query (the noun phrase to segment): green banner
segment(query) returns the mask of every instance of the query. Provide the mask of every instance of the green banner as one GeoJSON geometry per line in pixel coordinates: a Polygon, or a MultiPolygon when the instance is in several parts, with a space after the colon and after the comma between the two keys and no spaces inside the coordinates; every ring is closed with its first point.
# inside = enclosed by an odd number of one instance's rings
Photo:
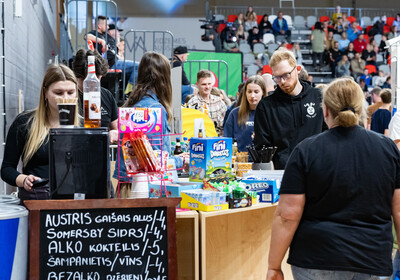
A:
{"type": "Polygon", "coordinates": [[[197,72],[202,69],[208,69],[214,73],[218,84],[218,88],[225,90],[228,96],[236,97],[238,86],[242,81],[242,53],[227,53],[205,52],[189,52],[188,61],[184,65],[184,70],[191,84],[195,84],[197,79],[197,72]]]}

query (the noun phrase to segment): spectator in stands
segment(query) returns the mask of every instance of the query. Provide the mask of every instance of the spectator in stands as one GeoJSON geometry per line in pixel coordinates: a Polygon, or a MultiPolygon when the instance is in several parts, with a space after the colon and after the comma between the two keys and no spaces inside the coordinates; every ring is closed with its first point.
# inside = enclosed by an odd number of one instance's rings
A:
{"type": "Polygon", "coordinates": [[[311,280],[387,279],[392,272],[392,215],[397,231],[400,226],[399,210],[400,206],[400,154],[392,140],[364,129],[358,125],[365,113],[363,103],[363,95],[355,82],[344,78],[333,81],[324,92],[323,97],[324,116],[329,130],[304,140],[293,150],[287,163],[281,184],[279,202],[273,219],[268,265],[267,280],[283,279],[281,263],[290,246],[288,262],[291,266],[294,279],[311,280]]]}
{"type": "Polygon", "coordinates": [[[120,40],[117,44],[118,53],[117,54],[117,58],[120,60],[124,60],[125,54],[125,40],[122,38],[120,38],[120,40]]]}
{"type": "Polygon", "coordinates": [[[249,34],[248,39],[248,43],[251,47],[253,49],[254,44],[262,42],[262,35],[259,31],[258,27],[253,27],[252,32],[249,34]]]}
{"type": "Polygon", "coordinates": [[[245,15],[245,20],[249,20],[249,19],[252,14],[256,14],[255,13],[253,9],[253,6],[249,5],[245,15]]]}
{"type": "Polygon", "coordinates": [[[330,36],[329,35],[330,31],[332,34],[333,35],[331,35],[333,39],[333,36],[334,32],[333,34],[334,29],[333,31],[329,26],[329,22],[328,21],[324,21],[323,23],[322,21],[322,28],[324,32],[327,39],[329,39],[330,36]]]}
{"type": "Polygon", "coordinates": [[[390,28],[390,32],[387,36],[389,40],[397,36],[398,36],[398,30],[397,26],[393,25],[390,28]]]}
{"type": "Polygon", "coordinates": [[[249,32],[249,34],[250,36],[253,29],[253,27],[257,27],[258,29],[257,16],[254,12],[252,13],[251,13],[245,22],[245,31],[249,32]]]}
{"type": "Polygon", "coordinates": [[[279,35],[285,36],[286,39],[290,44],[291,40],[291,32],[289,29],[286,19],[283,18],[283,12],[279,11],[278,13],[278,17],[274,20],[273,25],[273,32],[275,36],[275,37],[279,35]]]}
{"type": "Polygon", "coordinates": [[[239,43],[239,45],[241,41],[243,41],[247,42],[248,39],[247,34],[244,30],[244,28],[242,24],[240,24],[237,29],[236,36],[237,40],[239,43]]]}
{"type": "Polygon", "coordinates": [[[339,49],[341,52],[345,52],[348,47],[348,46],[350,42],[351,41],[347,39],[347,34],[346,32],[342,32],[341,34],[341,38],[342,39],[338,40],[339,45],[339,49]]]}
{"type": "Polygon", "coordinates": [[[347,13],[342,13],[343,26],[344,26],[345,31],[347,31],[350,27],[351,29],[351,24],[349,20],[347,18],[347,13]]]}
{"type": "Polygon", "coordinates": [[[233,25],[234,26],[237,31],[240,25],[244,26],[245,22],[245,19],[243,13],[239,13],[238,16],[234,22],[233,25]]]}
{"type": "Polygon", "coordinates": [[[232,104],[231,100],[229,98],[226,94],[226,92],[222,89],[216,88],[218,87],[213,87],[211,90],[211,94],[221,98],[225,103],[228,109],[232,104]]]}
{"type": "MultiPolygon", "coordinates": [[[[99,80],[107,74],[108,67],[107,61],[96,51],[81,49],[77,51],[74,61],[73,60],[72,68],[77,79],[79,104],[79,115],[81,123],[83,124],[83,82],[87,75],[87,61],[88,56],[95,56],[95,63],[96,75],[99,80]]],[[[114,97],[110,91],[105,88],[101,87],[101,127],[105,127],[109,129],[110,133],[110,143],[116,143],[118,138],[118,109],[116,101],[114,97]]]]}
{"type": "Polygon", "coordinates": [[[274,76],[274,79],[278,86],[273,94],[261,100],[257,107],[255,114],[255,123],[254,127],[255,135],[254,142],[258,150],[264,145],[269,146],[277,146],[278,148],[273,158],[274,169],[284,169],[287,160],[291,152],[297,144],[306,138],[321,132],[323,124],[323,116],[322,109],[320,105],[322,100],[321,94],[319,90],[314,88],[307,82],[298,79],[298,75],[301,70],[301,66],[296,65],[296,61],[293,53],[287,50],[277,50],[271,58],[270,63],[274,76]]]}
{"type": "MultiPolygon", "coordinates": [[[[118,52],[115,39],[107,33],[108,27],[107,18],[101,15],[97,17],[97,29],[90,31],[87,35],[87,40],[91,40],[95,45],[96,41],[98,45],[98,50],[102,55],[106,50],[106,56],[110,69],[115,68],[126,72],[124,73],[129,76],[129,81],[130,87],[128,84],[127,88],[128,92],[132,86],[137,76],[138,67],[138,63],[130,60],[119,60],[116,55],[118,52]]],[[[114,34],[118,34],[116,31],[114,34]]]]}
{"type": "MultiPolygon", "coordinates": [[[[325,49],[329,51],[332,47],[333,49],[333,45],[335,41],[333,38],[334,33],[332,32],[334,31],[331,31],[327,33],[325,44],[325,49]]],[[[325,36],[325,33],[324,34],[325,36]]]]}
{"type": "Polygon", "coordinates": [[[356,50],[355,52],[354,48],[354,44],[351,42],[350,42],[347,48],[347,49],[342,53],[347,55],[350,61],[355,57],[356,50]]]}
{"type": "Polygon", "coordinates": [[[383,134],[387,136],[389,135],[389,125],[391,118],[391,91],[388,89],[383,89],[379,94],[382,104],[372,115],[371,120],[371,130],[375,131],[375,132],[383,134]]]}
{"type": "Polygon", "coordinates": [[[363,75],[366,64],[365,60],[362,59],[360,53],[356,52],[355,55],[355,56],[351,61],[351,68],[353,77],[356,78],[359,76],[363,75]]]}
{"type": "Polygon", "coordinates": [[[293,46],[292,51],[294,54],[298,65],[303,65],[303,61],[302,52],[301,52],[299,43],[294,43],[293,46]]]}
{"type": "Polygon", "coordinates": [[[336,69],[336,77],[349,76],[351,75],[350,68],[350,63],[347,56],[346,55],[342,55],[342,57],[340,61],[338,63],[336,69]]]}
{"type": "Polygon", "coordinates": [[[387,74],[386,76],[383,70],[379,70],[378,72],[378,76],[376,76],[375,83],[373,86],[375,86],[382,87],[385,82],[386,82],[387,76],[387,74]]]}
{"type": "Polygon", "coordinates": [[[334,44],[333,48],[331,48],[329,52],[330,54],[330,64],[332,75],[332,77],[335,77],[335,70],[338,62],[341,60],[342,54],[339,49],[339,43],[335,41],[334,44]]]}
{"type": "Polygon", "coordinates": [[[257,75],[249,77],[244,86],[244,91],[240,106],[233,109],[230,114],[224,126],[224,131],[223,136],[237,139],[238,152],[242,152],[247,151],[246,145],[247,146],[252,144],[252,135],[254,131],[254,116],[257,106],[263,97],[267,97],[267,90],[263,78],[257,75]]]}
{"type": "MultiPolygon", "coordinates": [[[[360,87],[363,91],[364,93],[368,93],[368,88],[366,84],[364,79],[360,79],[359,83],[360,87]]],[[[370,102],[367,103],[370,104],[370,102]]]]}
{"type": "Polygon", "coordinates": [[[309,75],[307,71],[304,67],[301,67],[301,71],[299,72],[298,77],[300,80],[307,81],[309,80],[309,75]]]}
{"type": "Polygon", "coordinates": [[[178,67],[182,67],[182,85],[181,89],[182,99],[181,101],[183,105],[184,103],[187,95],[195,93],[197,93],[197,89],[190,84],[190,82],[187,77],[183,67],[184,64],[187,60],[189,54],[187,50],[187,47],[183,46],[179,46],[174,49],[173,65],[172,66],[173,68],[178,67]]]}
{"type": "Polygon", "coordinates": [[[336,6],[335,12],[332,15],[332,23],[335,24],[337,23],[338,19],[342,17],[341,8],[340,6],[336,6]]]}
{"type": "Polygon", "coordinates": [[[365,82],[367,86],[371,86],[372,84],[372,79],[370,73],[369,75],[369,71],[366,67],[363,72],[363,75],[361,75],[360,79],[363,79],[365,82]]]}
{"type": "Polygon", "coordinates": [[[107,29],[108,35],[109,35],[114,39],[117,44],[120,40],[120,32],[124,31],[122,30],[124,29],[120,29],[115,26],[115,24],[109,24],[108,27],[108,31],[107,29]]]}
{"type": "Polygon", "coordinates": [[[389,53],[389,49],[386,48],[387,35],[386,37],[386,35],[382,35],[381,41],[379,47],[379,53],[382,53],[385,60],[386,59],[387,59],[389,53]]]}
{"type": "Polygon", "coordinates": [[[225,37],[224,35],[223,42],[223,51],[226,52],[240,52],[239,45],[237,41],[237,38],[233,39],[233,38],[232,34],[228,34],[227,32],[225,37]]]}
{"type": "Polygon", "coordinates": [[[264,14],[264,15],[258,26],[259,30],[260,30],[261,34],[270,33],[272,33],[272,26],[268,19],[268,15],[266,14],[264,14]]]}
{"type": "Polygon", "coordinates": [[[369,30],[368,34],[371,38],[372,37],[377,34],[379,34],[383,35],[383,29],[386,22],[386,16],[382,16],[380,19],[375,22],[370,30],[369,30]]]}
{"type": "Polygon", "coordinates": [[[387,88],[391,89],[391,78],[392,77],[388,76],[385,83],[383,84],[382,88],[387,88]]]}
{"type": "Polygon", "coordinates": [[[351,22],[351,28],[347,29],[347,38],[351,41],[349,42],[354,42],[354,40],[356,40],[358,36],[361,32],[359,29],[357,29],[358,24],[355,20],[352,24],[351,22]]]}
{"type": "Polygon", "coordinates": [[[223,122],[227,107],[224,101],[219,97],[210,94],[212,87],[212,73],[208,70],[200,70],[197,74],[197,80],[196,84],[199,92],[188,102],[188,107],[191,108],[203,111],[208,110],[208,115],[214,123],[218,135],[222,135],[223,126],[223,122]]]}
{"type": "MultiPolygon", "coordinates": [[[[77,83],[74,73],[66,66],[61,64],[57,65],[53,64],[48,67],[43,79],[40,89],[39,100],[37,108],[23,112],[16,117],[9,129],[4,150],[4,155],[1,168],[1,179],[8,184],[12,186],[18,187],[18,197],[23,201],[29,199],[50,199],[50,191],[49,184],[41,187],[32,188],[33,182],[42,178],[49,178],[49,130],[52,128],[59,128],[59,113],[56,98],[77,98],[77,83]],[[22,163],[22,172],[18,167],[20,159],[22,163]]],[[[76,111],[75,123],[78,124],[77,115],[76,111]]]]}
{"type": "Polygon", "coordinates": [[[371,44],[367,44],[367,48],[363,50],[361,58],[366,61],[366,65],[373,65],[376,67],[377,67],[376,62],[376,54],[371,44]]]}
{"type": "Polygon", "coordinates": [[[363,37],[364,36],[361,32],[359,35],[358,33],[358,38],[353,42],[354,44],[354,50],[357,52],[362,53],[364,49],[365,50],[367,46],[367,42],[365,41],[363,37]]]}
{"type": "Polygon", "coordinates": [[[342,18],[338,18],[338,19],[335,25],[334,26],[334,32],[338,34],[343,34],[341,33],[346,32],[346,36],[347,34],[347,29],[344,25],[343,23],[343,19],[342,18]]]}
{"type": "Polygon", "coordinates": [[[312,32],[310,40],[311,40],[312,46],[312,52],[313,66],[315,70],[316,71],[320,71],[320,69],[323,65],[323,61],[324,45],[326,38],[324,33],[322,29],[322,26],[320,22],[316,22],[314,30],[312,32]],[[319,64],[317,67],[317,60],[318,59],[319,64]]]}
{"type": "Polygon", "coordinates": [[[400,14],[399,12],[396,16],[396,18],[394,22],[393,21],[393,26],[396,26],[398,31],[399,29],[400,31],[400,14]]]}

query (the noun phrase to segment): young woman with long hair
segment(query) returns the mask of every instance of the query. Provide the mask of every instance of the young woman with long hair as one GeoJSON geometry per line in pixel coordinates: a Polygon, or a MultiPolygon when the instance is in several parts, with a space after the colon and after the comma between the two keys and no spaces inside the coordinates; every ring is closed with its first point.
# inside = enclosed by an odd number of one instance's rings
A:
{"type": "Polygon", "coordinates": [[[237,139],[238,151],[247,151],[246,146],[252,143],[251,135],[253,134],[254,128],[254,114],[257,106],[263,97],[267,96],[267,92],[265,82],[261,76],[256,75],[249,77],[244,86],[240,106],[235,108],[231,111],[225,124],[223,136],[237,139]]]}
{"type": "MultiPolygon", "coordinates": [[[[49,186],[39,187],[32,190],[33,182],[41,178],[49,178],[49,148],[48,144],[50,128],[59,128],[59,116],[56,98],[77,98],[77,81],[73,72],[66,65],[50,65],[47,70],[44,76],[41,88],[38,107],[32,110],[24,112],[18,115],[12,124],[8,132],[1,170],[1,177],[7,183],[13,186],[19,187],[18,195],[21,200],[32,199],[45,199],[49,198],[49,186]],[[22,174],[17,170],[17,166],[20,158],[22,162],[22,174]]],[[[78,123],[76,112],[75,123],[78,123]]]]}

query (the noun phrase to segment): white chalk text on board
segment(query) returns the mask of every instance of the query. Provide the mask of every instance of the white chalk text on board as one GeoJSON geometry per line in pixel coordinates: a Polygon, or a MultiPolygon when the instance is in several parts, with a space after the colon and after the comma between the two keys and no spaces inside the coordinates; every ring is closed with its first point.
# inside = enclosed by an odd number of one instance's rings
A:
{"type": "Polygon", "coordinates": [[[135,208],[101,209],[57,210],[42,210],[40,214],[40,225],[41,229],[40,244],[40,280],[47,280],[147,280],[166,280],[168,275],[168,256],[166,207],[156,208],[135,208]]]}

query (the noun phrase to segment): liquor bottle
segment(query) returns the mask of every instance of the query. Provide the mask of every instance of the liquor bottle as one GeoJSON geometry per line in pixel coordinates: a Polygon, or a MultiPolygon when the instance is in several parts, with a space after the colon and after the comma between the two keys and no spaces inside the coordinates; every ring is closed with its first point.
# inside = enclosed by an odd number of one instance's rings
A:
{"type": "Polygon", "coordinates": [[[203,138],[203,132],[201,128],[200,128],[198,132],[198,138],[203,138]]]}
{"type": "Polygon", "coordinates": [[[181,146],[180,138],[176,138],[176,144],[174,152],[174,155],[178,155],[183,153],[181,146]]]}
{"type": "Polygon", "coordinates": [[[100,86],[100,82],[96,75],[95,68],[95,56],[88,56],[88,73],[86,78],[83,83],[84,111],[84,128],[93,128],[100,127],[101,123],[101,101],[100,86]]]}

